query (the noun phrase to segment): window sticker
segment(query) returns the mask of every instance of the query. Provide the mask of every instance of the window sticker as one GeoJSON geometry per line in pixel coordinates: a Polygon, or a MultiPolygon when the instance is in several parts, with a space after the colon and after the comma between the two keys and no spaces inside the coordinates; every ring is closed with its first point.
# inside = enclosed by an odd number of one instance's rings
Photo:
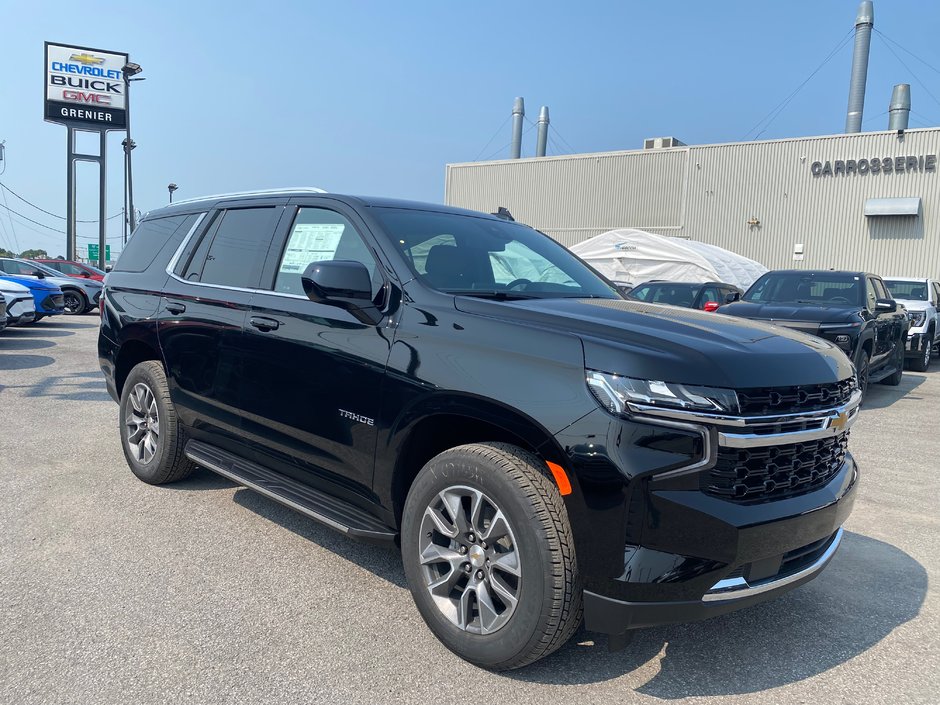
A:
{"type": "Polygon", "coordinates": [[[340,240],[346,226],[338,223],[328,224],[306,224],[300,223],[295,225],[282,260],[279,271],[283,273],[302,273],[310,263],[334,259],[340,240]]]}

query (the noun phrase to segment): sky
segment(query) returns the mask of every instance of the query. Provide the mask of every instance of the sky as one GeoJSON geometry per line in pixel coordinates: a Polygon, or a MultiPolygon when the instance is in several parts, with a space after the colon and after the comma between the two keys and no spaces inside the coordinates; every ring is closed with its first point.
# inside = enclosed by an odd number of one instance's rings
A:
{"type": "MultiPolygon", "coordinates": [[[[178,183],[177,199],[224,192],[305,185],[340,192],[443,202],[445,164],[508,156],[513,98],[525,97],[527,118],[534,123],[542,104],[551,110],[550,154],[635,149],[649,136],[675,136],[689,145],[838,133],[844,130],[856,0],[723,1],[645,0],[561,2],[319,2],[173,0],[139,3],[91,3],[0,0],[6,72],[0,84],[0,137],[6,148],[0,183],[53,215],[42,213],[6,192],[0,202],[0,246],[17,251],[40,247],[53,256],[65,254],[64,222],[66,199],[66,128],[42,121],[44,40],[130,53],[146,80],[132,86],[135,204],[145,212],[168,202],[167,184],[178,183]],[[785,105],[781,105],[819,67],[818,71],[785,105]],[[44,226],[8,213],[4,205],[44,226]]],[[[885,130],[892,85],[912,84],[912,127],[940,125],[940,46],[935,39],[940,3],[923,0],[875,0],[875,22],[863,130],[885,130]]],[[[123,175],[120,132],[108,136],[108,216],[121,210],[123,175]]],[[[79,166],[78,219],[97,218],[97,166],[83,163],[79,166]]],[[[98,237],[96,223],[79,225],[79,250],[98,237]]],[[[122,219],[108,220],[112,255],[120,248],[122,219]]],[[[536,131],[527,122],[522,155],[534,156],[536,131]]]]}

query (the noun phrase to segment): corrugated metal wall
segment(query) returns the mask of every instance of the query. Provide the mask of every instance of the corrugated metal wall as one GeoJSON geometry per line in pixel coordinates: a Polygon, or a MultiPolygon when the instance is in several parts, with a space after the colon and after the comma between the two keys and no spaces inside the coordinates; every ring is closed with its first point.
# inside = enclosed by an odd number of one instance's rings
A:
{"type": "Polygon", "coordinates": [[[661,234],[681,236],[718,245],[759,261],[769,267],[838,268],[864,269],[884,274],[940,276],[940,171],[812,176],[811,163],[940,153],[940,129],[908,130],[901,139],[893,131],[772,141],[448,165],[446,177],[446,203],[492,213],[498,206],[508,207],[517,219],[541,229],[567,246],[615,227],[636,227],[661,234]],[[865,218],[862,209],[867,198],[921,196],[922,216],[865,218]],[[793,261],[794,244],[804,244],[804,260],[793,261]],[[747,225],[754,218],[760,225],[747,225]]]}

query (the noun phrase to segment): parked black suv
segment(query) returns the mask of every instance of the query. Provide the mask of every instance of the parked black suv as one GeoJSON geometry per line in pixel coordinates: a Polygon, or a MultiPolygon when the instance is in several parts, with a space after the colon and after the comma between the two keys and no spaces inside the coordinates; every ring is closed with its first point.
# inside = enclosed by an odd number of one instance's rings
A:
{"type": "Polygon", "coordinates": [[[765,273],[748,290],[740,300],[720,307],[720,313],[748,318],[802,331],[833,342],[853,361],[858,371],[859,386],[864,395],[869,383],[882,381],[890,385],[898,385],[902,379],[909,319],[904,309],[900,308],[879,276],[863,272],[820,270],[778,270],[765,273]]]}
{"type": "Polygon", "coordinates": [[[806,335],[697,311],[626,301],[586,264],[540,232],[504,219],[442,206],[294,191],[207,199],[170,206],[145,216],[107,280],[99,341],[100,362],[111,395],[120,403],[120,432],[127,463],[140,480],[155,484],[178,481],[202,465],[356,538],[399,545],[409,586],[428,626],[450,649],[469,661],[494,669],[517,668],[554,651],[582,622],[618,646],[631,628],[709,617],[769,599],[814,577],[836,552],[857,488],[857,468],[845,445],[861,399],[849,360],[832,344],[806,335]]]}

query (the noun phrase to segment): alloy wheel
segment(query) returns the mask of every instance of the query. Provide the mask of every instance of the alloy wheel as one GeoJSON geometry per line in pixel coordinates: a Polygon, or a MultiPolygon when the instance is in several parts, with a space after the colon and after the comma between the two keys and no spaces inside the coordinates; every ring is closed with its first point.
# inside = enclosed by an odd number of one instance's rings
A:
{"type": "Polygon", "coordinates": [[[74,292],[69,291],[64,294],[64,307],[67,314],[73,315],[82,313],[84,309],[84,303],[81,299],[80,295],[74,292]]]}
{"type": "MultiPolygon", "coordinates": [[[[923,346],[924,347],[923,356],[923,365],[926,370],[930,365],[932,349],[930,345],[925,342],[923,346]]],[[[902,353],[902,360],[903,358],[903,351],[902,353]]]]}
{"type": "Polygon", "coordinates": [[[137,383],[131,391],[128,398],[129,404],[125,416],[125,423],[127,434],[127,442],[130,450],[138,461],[145,464],[152,460],[159,447],[159,413],[155,397],[150,388],[145,383],[137,383]]]}
{"type": "Polygon", "coordinates": [[[479,634],[491,634],[506,625],[518,605],[521,583],[521,562],[517,544],[507,518],[492,499],[479,490],[465,486],[452,486],[438,493],[425,509],[418,540],[418,554],[427,589],[435,605],[448,620],[463,631],[479,634]]]}

